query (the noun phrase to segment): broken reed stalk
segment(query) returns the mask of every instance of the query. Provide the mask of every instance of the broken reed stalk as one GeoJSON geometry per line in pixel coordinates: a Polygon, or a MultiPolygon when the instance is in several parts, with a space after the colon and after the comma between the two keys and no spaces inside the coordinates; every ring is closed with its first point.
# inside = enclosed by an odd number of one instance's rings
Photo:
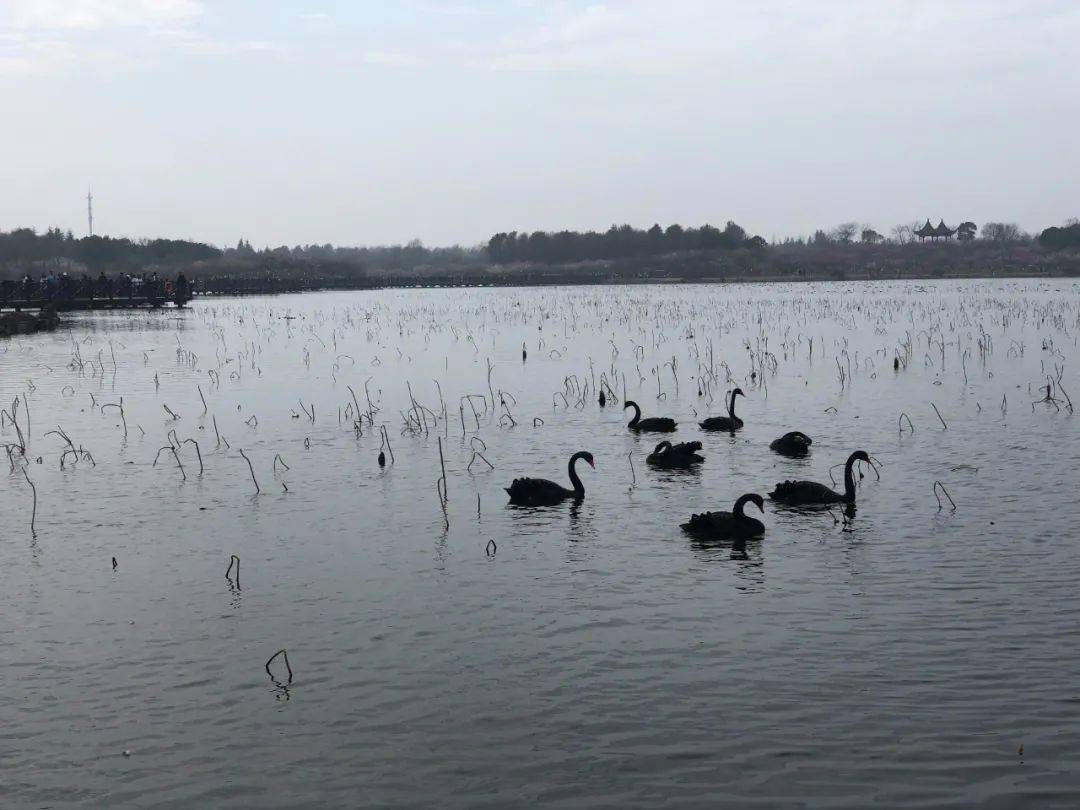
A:
{"type": "Polygon", "coordinates": [[[486,544],[485,549],[486,556],[490,557],[494,557],[497,552],[497,545],[493,539],[489,539],[488,543],[486,544]]]}
{"type": "Polygon", "coordinates": [[[293,679],[293,672],[290,665],[286,649],[281,649],[269,658],[266,663],[265,668],[268,675],[276,682],[276,679],[270,669],[270,665],[278,656],[282,656],[288,673],[288,683],[291,683],[293,679]]]}
{"type": "Polygon", "coordinates": [[[944,486],[940,481],[934,481],[933,490],[938,503],[939,511],[944,507],[940,496],[938,493],[939,488],[951,505],[952,511],[956,511],[957,508],[955,503],[944,486]]]}
{"type": "Polygon", "coordinates": [[[32,481],[30,480],[25,467],[22,468],[25,479],[31,488],[33,497],[31,523],[30,523],[32,534],[36,534],[35,526],[37,501],[36,488],[32,481]]]}
{"type": "Polygon", "coordinates": [[[933,402],[930,403],[942,424],[944,429],[948,429],[948,427],[936,406],[933,402]]]}
{"type": "Polygon", "coordinates": [[[230,575],[235,563],[236,573],[235,581],[239,588],[240,576],[240,558],[234,554],[230,556],[230,561],[226,573],[226,579],[230,579],[230,575]]]}
{"type": "Polygon", "coordinates": [[[161,452],[166,451],[170,451],[173,455],[176,462],[181,471],[184,480],[186,480],[186,473],[178,454],[175,446],[170,443],[169,445],[159,448],[152,466],[156,467],[161,452]]]}
{"type": "Polygon", "coordinates": [[[313,425],[315,422],[315,413],[314,404],[311,405],[310,411],[307,409],[302,401],[302,399],[298,399],[301,408],[313,425]]]}
{"type": "Polygon", "coordinates": [[[360,418],[361,412],[356,395],[353,389],[348,385],[346,387],[349,391],[352,397],[354,406],[357,416],[357,420],[361,419],[360,418]]]}
{"type": "Polygon", "coordinates": [[[436,486],[444,519],[445,528],[449,530],[449,523],[447,510],[448,498],[447,480],[446,476],[444,456],[442,448],[442,437],[437,437],[442,475],[436,482],[436,486]]]}
{"type": "Polygon", "coordinates": [[[495,468],[493,464],[480,452],[474,449],[472,457],[467,467],[467,471],[471,473],[471,469],[476,460],[479,459],[489,466],[489,470],[494,470],[495,468]]]}
{"type": "Polygon", "coordinates": [[[1066,407],[1071,414],[1073,411],[1073,405],[1069,396],[1062,385],[1061,386],[1060,377],[1057,383],[1058,388],[1061,392],[1065,398],[1066,402],[1066,407]]]}
{"type": "Polygon", "coordinates": [[[390,441],[388,432],[385,425],[381,425],[381,431],[383,436],[383,440],[388,451],[390,455],[391,463],[392,465],[395,462],[394,455],[390,441]]]}
{"type": "Polygon", "coordinates": [[[257,482],[254,471],[253,466],[250,460],[246,455],[243,450],[238,448],[240,454],[248,464],[250,473],[254,484],[256,488],[256,494],[261,494],[261,490],[257,482]]]}
{"type": "Polygon", "coordinates": [[[283,468],[287,471],[290,469],[289,467],[280,454],[276,454],[273,463],[273,468],[275,472],[278,464],[280,463],[283,468]]]}
{"type": "Polygon", "coordinates": [[[113,403],[102,405],[100,410],[103,414],[105,409],[110,407],[118,409],[121,417],[124,434],[124,439],[126,440],[128,436],[128,432],[126,423],[126,419],[123,404],[123,397],[120,397],[118,404],[113,403]]]}
{"type": "Polygon", "coordinates": [[[227,450],[230,446],[229,443],[220,435],[216,421],[216,415],[212,417],[213,426],[215,431],[216,442],[215,449],[219,449],[223,441],[226,446],[227,450]]]}
{"type": "Polygon", "coordinates": [[[199,463],[199,475],[201,476],[204,470],[200,447],[199,446],[196,440],[192,438],[184,439],[184,443],[189,443],[193,444],[196,450],[197,456],[199,463]]]}
{"type": "Polygon", "coordinates": [[[201,400],[204,407],[203,416],[208,412],[208,408],[202,391],[201,390],[201,386],[197,384],[197,388],[200,395],[201,400]]]}
{"type": "Polygon", "coordinates": [[[902,419],[907,419],[909,428],[911,433],[915,433],[914,428],[910,418],[906,413],[907,412],[902,412],[898,418],[898,429],[901,434],[903,431],[902,419]]]}
{"type": "Polygon", "coordinates": [[[632,460],[633,451],[628,451],[628,460],[630,467],[632,475],[632,486],[636,486],[636,474],[632,460]]]}
{"type": "Polygon", "coordinates": [[[444,457],[442,446],[442,441],[441,437],[437,437],[440,460],[440,465],[442,474],[443,488],[443,496],[444,504],[448,499],[447,482],[444,457]]]}

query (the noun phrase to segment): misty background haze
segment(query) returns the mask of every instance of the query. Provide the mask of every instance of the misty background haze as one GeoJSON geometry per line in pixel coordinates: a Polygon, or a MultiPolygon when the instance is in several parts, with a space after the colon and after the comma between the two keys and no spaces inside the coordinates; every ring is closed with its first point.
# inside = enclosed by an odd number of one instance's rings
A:
{"type": "Polygon", "coordinates": [[[853,220],[881,230],[912,220],[1008,220],[1034,231],[1079,215],[1075,188],[1080,161],[1074,135],[1080,119],[1080,4],[1073,2],[719,2],[715,0],[330,2],[169,0],[5,0],[0,5],[0,90],[2,94],[0,228],[56,226],[85,234],[87,184],[95,190],[95,231],[118,236],[170,236],[234,246],[241,237],[255,244],[485,243],[493,233],[514,230],[605,229],[612,224],[736,222],[770,241],[853,220]]]}

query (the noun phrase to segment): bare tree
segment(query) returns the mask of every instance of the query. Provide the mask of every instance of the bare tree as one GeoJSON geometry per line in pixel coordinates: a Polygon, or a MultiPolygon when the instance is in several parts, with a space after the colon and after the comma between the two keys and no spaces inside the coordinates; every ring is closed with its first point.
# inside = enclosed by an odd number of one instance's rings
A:
{"type": "Polygon", "coordinates": [[[893,237],[896,242],[901,245],[905,245],[911,243],[914,238],[914,227],[910,224],[905,223],[894,226],[891,231],[893,237]]]}
{"type": "Polygon", "coordinates": [[[988,222],[982,226],[982,237],[987,240],[1004,243],[1010,243],[1022,241],[1026,241],[1028,237],[1016,223],[988,222]]]}
{"type": "Polygon", "coordinates": [[[842,244],[850,244],[853,240],[855,235],[858,231],[858,225],[854,222],[848,222],[837,225],[830,234],[831,239],[836,242],[842,244]]]}

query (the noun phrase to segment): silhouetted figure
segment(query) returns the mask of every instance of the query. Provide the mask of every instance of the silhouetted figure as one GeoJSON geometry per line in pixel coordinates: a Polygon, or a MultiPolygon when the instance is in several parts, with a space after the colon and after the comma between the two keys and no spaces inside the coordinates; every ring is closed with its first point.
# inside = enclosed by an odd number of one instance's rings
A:
{"type": "Polygon", "coordinates": [[[745,396],[741,388],[736,388],[731,393],[728,405],[728,415],[724,416],[710,417],[698,424],[704,430],[733,431],[743,427],[743,421],[735,415],[735,400],[736,396],[745,396]]]}
{"type": "Polygon", "coordinates": [[[676,424],[673,419],[664,417],[654,417],[641,419],[641,412],[640,408],[636,402],[627,400],[623,408],[633,408],[634,415],[627,427],[632,430],[638,432],[674,432],[676,429],[676,424]]]}
{"type": "Polygon", "coordinates": [[[566,499],[583,500],[585,494],[583,485],[575,470],[575,463],[583,458],[590,466],[595,468],[593,455],[585,450],[574,454],[570,459],[568,465],[568,473],[573,489],[568,489],[550,480],[526,478],[515,479],[506,490],[510,497],[510,502],[519,505],[533,506],[557,504],[566,499]]]}
{"type": "Polygon", "coordinates": [[[744,506],[752,501],[763,513],[764,502],[761,496],[756,494],[745,494],[736,501],[732,512],[710,512],[692,515],[689,521],[681,526],[684,531],[702,541],[742,540],[763,535],[765,528],[762,522],[744,514],[744,506]]]}
{"type": "Polygon", "coordinates": [[[844,503],[853,504],[855,500],[855,486],[853,472],[853,467],[856,461],[870,462],[867,452],[859,450],[851,454],[846,463],[844,476],[845,490],[843,494],[836,492],[820,483],[800,480],[788,481],[777,484],[773,492],[769,493],[769,498],[785,504],[795,506],[803,505],[808,506],[825,505],[833,503],[844,503]]]}
{"type": "Polygon", "coordinates": [[[802,432],[792,431],[774,440],[770,445],[771,450],[781,455],[795,458],[804,457],[808,454],[812,440],[802,432]]]}
{"type": "Polygon", "coordinates": [[[702,447],[700,442],[696,441],[674,444],[665,440],[658,444],[646,460],[650,465],[666,468],[678,468],[687,469],[702,462],[706,459],[697,453],[702,447]]]}

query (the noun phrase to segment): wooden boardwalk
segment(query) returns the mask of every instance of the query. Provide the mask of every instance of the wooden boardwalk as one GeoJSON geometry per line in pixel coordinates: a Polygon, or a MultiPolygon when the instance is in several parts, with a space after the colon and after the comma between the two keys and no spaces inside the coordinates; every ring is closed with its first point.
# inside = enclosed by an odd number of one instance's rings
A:
{"type": "Polygon", "coordinates": [[[146,291],[109,294],[97,294],[74,290],[65,295],[63,291],[56,291],[51,295],[35,290],[27,297],[21,285],[5,285],[0,288],[0,310],[33,311],[51,308],[59,312],[87,310],[150,308],[160,308],[170,304],[181,308],[191,300],[192,290],[173,290],[171,283],[166,291],[163,284],[146,291]]]}

